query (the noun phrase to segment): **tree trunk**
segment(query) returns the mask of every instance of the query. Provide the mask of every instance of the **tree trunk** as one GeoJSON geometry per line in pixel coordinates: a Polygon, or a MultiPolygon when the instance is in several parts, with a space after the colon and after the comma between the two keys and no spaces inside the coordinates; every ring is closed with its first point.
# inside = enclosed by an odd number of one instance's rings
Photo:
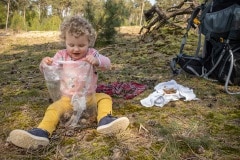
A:
{"type": "Polygon", "coordinates": [[[23,15],[24,23],[24,27],[27,32],[26,19],[26,7],[24,5],[23,15]]]}
{"type": "Polygon", "coordinates": [[[141,12],[140,19],[140,26],[142,26],[142,20],[143,16],[144,4],[145,6],[144,0],[142,2],[141,12]]]}
{"type": "Polygon", "coordinates": [[[9,12],[10,4],[10,0],[8,0],[7,8],[7,12],[6,25],[5,30],[7,31],[8,30],[8,26],[9,12]]]}

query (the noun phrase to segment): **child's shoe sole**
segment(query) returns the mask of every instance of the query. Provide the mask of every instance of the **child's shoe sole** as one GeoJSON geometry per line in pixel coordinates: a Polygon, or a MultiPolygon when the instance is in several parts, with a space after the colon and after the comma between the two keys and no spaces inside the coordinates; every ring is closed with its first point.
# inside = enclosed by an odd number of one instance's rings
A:
{"type": "Polygon", "coordinates": [[[20,130],[16,129],[17,130],[14,130],[10,133],[8,138],[7,141],[8,141],[19,147],[27,149],[36,149],[40,147],[47,146],[49,143],[49,139],[47,138],[37,136],[33,135],[28,132],[24,130],[20,130]]]}
{"type": "Polygon", "coordinates": [[[129,125],[129,119],[126,117],[123,117],[119,118],[115,120],[108,124],[97,127],[97,131],[98,133],[107,134],[112,134],[119,133],[125,130],[126,130],[126,129],[129,125]]]}

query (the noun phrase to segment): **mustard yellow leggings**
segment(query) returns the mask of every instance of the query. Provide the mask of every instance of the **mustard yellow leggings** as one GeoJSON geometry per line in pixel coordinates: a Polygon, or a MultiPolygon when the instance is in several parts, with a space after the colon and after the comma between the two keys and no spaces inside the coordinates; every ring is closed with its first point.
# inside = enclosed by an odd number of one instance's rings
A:
{"type": "MultiPolygon", "coordinates": [[[[40,128],[49,132],[50,134],[51,135],[56,128],[56,127],[58,124],[62,115],[66,112],[73,110],[73,106],[71,104],[71,99],[68,97],[62,97],[61,99],[53,103],[48,107],[46,111],[43,119],[39,125],[38,128],[40,128]]],[[[107,114],[112,113],[112,100],[110,96],[104,93],[96,93],[95,96],[95,98],[97,106],[97,121],[99,122],[101,118],[102,118],[107,115],[107,114]]],[[[89,103],[93,103],[91,102],[86,102],[89,103]]]]}

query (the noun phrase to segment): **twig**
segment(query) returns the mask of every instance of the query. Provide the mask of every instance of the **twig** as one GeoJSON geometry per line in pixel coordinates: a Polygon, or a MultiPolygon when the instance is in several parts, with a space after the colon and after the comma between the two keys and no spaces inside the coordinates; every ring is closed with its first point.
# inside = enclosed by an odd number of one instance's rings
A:
{"type": "Polygon", "coordinates": [[[150,132],[141,124],[140,123],[139,131],[139,133],[141,129],[143,129],[147,132],[150,132]]]}

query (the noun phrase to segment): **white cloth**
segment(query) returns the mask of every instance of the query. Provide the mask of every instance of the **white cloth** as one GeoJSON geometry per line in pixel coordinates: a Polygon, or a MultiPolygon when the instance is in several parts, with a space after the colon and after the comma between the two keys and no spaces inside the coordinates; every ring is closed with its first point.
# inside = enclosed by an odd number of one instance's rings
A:
{"type": "Polygon", "coordinates": [[[153,88],[156,90],[147,97],[141,100],[140,101],[142,105],[146,107],[150,107],[154,106],[163,107],[163,106],[171,101],[175,101],[180,99],[184,99],[184,101],[186,101],[197,100],[196,96],[193,91],[193,90],[178,84],[177,84],[175,80],[171,80],[169,81],[160,83],[153,88]],[[169,91],[169,93],[165,93],[168,91],[169,91]]]}

